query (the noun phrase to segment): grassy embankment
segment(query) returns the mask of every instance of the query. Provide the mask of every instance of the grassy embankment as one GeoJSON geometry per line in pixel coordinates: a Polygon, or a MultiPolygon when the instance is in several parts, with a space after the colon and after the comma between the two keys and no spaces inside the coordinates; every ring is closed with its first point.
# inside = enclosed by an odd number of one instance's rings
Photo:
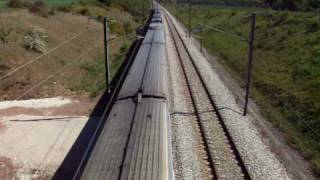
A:
{"type": "MultiPolygon", "coordinates": [[[[73,3],[77,3],[81,1],[79,0],[44,0],[44,1],[46,5],[54,7],[65,6],[69,5],[73,3]]],[[[7,6],[7,4],[8,0],[0,0],[0,8],[6,8],[7,6]]],[[[82,0],[82,2],[87,2],[85,3],[91,2],[95,2],[95,0],[82,0]]]]}
{"type": "Polygon", "coordinates": [[[112,36],[119,36],[120,38],[111,42],[110,49],[112,54],[111,61],[111,75],[113,76],[119,67],[128,48],[135,38],[135,29],[141,22],[140,16],[134,16],[120,6],[105,6],[104,4],[83,2],[72,1],[51,1],[47,0],[44,8],[40,7],[40,12],[30,12],[30,8],[11,8],[5,7],[6,11],[0,11],[0,26],[2,35],[10,32],[6,39],[6,43],[0,43],[0,75],[3,75],[18,66],[25,63],[41,54],[41,53],[25,48],[23,43],[26,33],[36,26],[40,27],[47,33],[48,37],[46,41],[47,49],[49,50],[65,40],[70,38],[76,34],[87,29],[89,21],[89,30],[69,43],[45,56],[35,63],[27,67],[20,70],[8,78],[0,82],[0,90],[1,94],[0,99],[13,99],[34,85],[42,79],[61,68],[70,63],[74,63],[75,65],[70,66],[54,78],[38,87],[23,98],[31,98],[61,95],[86,94],[94,97],[101,93],[105,87],[104,74],[103,28],[101,23],[95,20],[88,21],[87,15],[100,18],[104,16],[110,17],[117,21],[111,22],[110,27],[112,36]],[[75,58],[88,49],[93,47],[97,43],[101,44],[79,60],[75,58]]]}
{"type": "MultiPolygon", "coordinates": [[[[247,38],[249,33],[249,20],[244,18],[248,13],[255,12],[259,14],[257,19],[253,77],[253,98],[260,107],[264,116],[276,126],[282,130],[292,146],[298,149],[303,153],[304,157],[310,161],[316,173],[320,175],[320,138],[315,134],[320,134],[320,32],[320,14],[311,12],[300,12],[278,11],[250,8],[235,8],[194,6],[192,12],[192,28],[197,27],[199,22],[214,26],[247,38]]],[[[213,54],[219,57],[219,61],[233,76],[244,88],[244,80],[247,61],[247,44],[240,41],[236,38],[206,29],[204,33],[205,35],[204,46],[213,54]]],[[[187,7],[181,8],[180,18],[185,25],[188,23],[187,19],[188,15],[187,7]]],[[[171,6],[170,10],[175,15],[177,10],[171,6]]]]}
{"type": "Polygon", "coordinates": [[[0,1],[0,10],[4,8],[5,8],[6,4],[6,2],[4,1],[0,1]]]}

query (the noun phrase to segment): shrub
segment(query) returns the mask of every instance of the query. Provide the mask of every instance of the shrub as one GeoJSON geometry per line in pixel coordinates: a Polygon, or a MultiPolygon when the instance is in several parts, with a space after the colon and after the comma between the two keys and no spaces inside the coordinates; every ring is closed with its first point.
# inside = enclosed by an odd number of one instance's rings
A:
{"type": "Polygon", "coordinates": [[[32,49],[42,53],[44,53],[47,51],[46,42],[47,38],[48,38],[47,34],[43,29],[38,27],[34,27],[33,29],[27,32],[24,38],[24,44],[27,49],[32,49]]]}
{"type": "Polygon", "coordinates": [[[88,15],[89,11],[89,9],[88,8],[84,6],[85,7],[82,7],[79,11],[80,14],[83,15],[88,15]]]}
{"type": "Polygon", "coordinates": [[[26,0],[9,0],[7,4],[9,6],[7,7],[16,8],[21,8],[30,6],[32,3],[30,1],[26,0]]]}
{"type": "Polygon", "coordinates": [[[71,6],[60,6],[56,9],[59,11],[66,12],[70,12],[71,10],[71,6]]]}
{"type": "Polygon", "coordinates": [[[42,16],[44,17],[48,17],[49,14],[54,14],[54,12],[50,11],[46,6],[43,0],[37,0],[34,2],[30,0],[9,0],[7,4],[9,6],[7,7],[16,8],[28,8],[29,11],[33,13],[37,13],[42,16]]]}
{"type": "Polygon", "coordinates": [[[44,17],[48,17],[49,13],[49,11],[46,6],[43,0],[39,0],[35,1],[32,5],[29,6],[29,11],[33,13],[37,13],[42,16],[44,17]]]}
{"type": "Polygon", "coordinates": [[[125,34],[125,30],[123,26],[118,22],[110,22],[109,26],[110,28],[111,33],[121,34],[125,34]]]}
{"type": "Polygon", "coordinates": [[[129,45],[125,44],[121,46],[120,50],[120,54],[122,54],[126,53],[128,49],[128,46],[129,45]]]}
{"type": "Polygon", "coordinates": [[[310,33],[315,32],[319,30],[319,26],[318,22],[313,22],[306,24],[306,33],[310,33]]]}
{"type": "Polygon", "coordinates": [[[38,0],[34,2],[33,6],[38,7],[45,7],[45,4],[43,0],[38,0]]]}
{"type": "Polygon", "coordinates": [[[127,34],[133,32],[134,29],[130,21],[126,21],[128,22],[123,23],[123,27],[125,31],[127,34]]]}
{"type": "Polygon", "coordinates": [[[0,25],[0,40],[3,44],[4,46],[8,43],[12,36],[14,29],[14,28],[6,26],[0,25]]]}
{"type": "Polygon", "coordinates": [[[49,12],[47,12],[51,15],[55,15],[56,14],[56,10],[54,8],[50,8],[49,12]]]}
{"type": "Polygon", "coordinates": [[[108,6],[112,5],[111,4],[111,0],[98,0],[98,1],[107,5],[108,6]]]}

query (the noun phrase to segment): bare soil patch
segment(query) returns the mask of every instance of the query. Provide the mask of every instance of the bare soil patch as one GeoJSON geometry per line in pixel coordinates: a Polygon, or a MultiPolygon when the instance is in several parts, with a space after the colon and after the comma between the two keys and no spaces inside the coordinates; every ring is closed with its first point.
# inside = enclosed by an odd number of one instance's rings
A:
{"type": "Polygon", "coordinates": [[[14,179],[17,169],[17,167],[15,167],[12,161],[8,158],[4,157],[0,157],[0,179],[3,180],[10,180],[14,179]]]}
{"type": "Polygon", "coordinates": [[[1,131],[1,130],[5,128],[5,127],[1,122],[0,120],[0,133],[1,131]]]}
{"type": "Polygon", "coordinates": [[[78,137],[83,128],[89,120],[96,119],[89,116],[96,103],[96,99],[92,99],[84,96],[82,97],[64,97],[24,100],[20,101],[12,101],[0,102],[0,121],[1,125],[0,132],[0,180],[10,180],[14,178],[23,179],[50,179],[62,162],[78,137]],[[18,163],[19,167],[14,166],[18,163]]]}
{"type": "MultiPolygon", "coordinates": [[[[95,100],[87,97],[82,96],[84,97],[72,98],[72,103],[57,107],[43,108],[33,108],[20,106],[12,107],[5,109],[0,110],[0,116],[4,117],[5,116],[15,116],[21,114],[27,115],[42,116],[89,116],[96,102],[95,100]]],[[[1,129],[1,125],[0,123],[0,127],[1,129]]]]}

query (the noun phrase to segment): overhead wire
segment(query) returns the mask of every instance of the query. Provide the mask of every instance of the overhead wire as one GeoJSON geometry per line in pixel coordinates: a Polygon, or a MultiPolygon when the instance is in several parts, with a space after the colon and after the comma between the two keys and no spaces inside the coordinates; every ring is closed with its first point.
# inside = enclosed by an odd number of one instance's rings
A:
{"type": "Polygon", "coordinates": [[[23,68],[37,61],[43,57],[51,53],[60,48],[71,41],[75,39],[81,35],[88,31],[89,30],[85,30],[78,33],[71,38],[62,42],[45,53],[31,60],[30,60],[23,64],[15,68],[4,75],[3,74],[0,78],[0,80],[2,80],[6,78],[23,68]]]}
{"type": "MultiPolygon", "coordinates": [[[[50,52],[48,52],[45,54],[41,55],[30,61],[16,68],[12,71],[6,74],[0,78],[0,80],[5,78],[18,71],[18,70],[23,68],[32,63],[36,62],[42,57],[60,48],[64,45],[68,43],[72,46],[77,48],[81,48],[80,45],[76,44],[75,44],[71,41],[75,39],[78,37],[88,31],[89,30],[85,30],[83,31],[78,33],[71,38],[61,43],[50,50],[50,52]]],[[[42,82],[39,82],[26,92],[25,92],[13,99],[15,100],[18,100],[30,92],[37,87],[44,83],[45,79],[43,79],[42,82]]],[[[47,79],[53,78],[56,75],[62,72],[66,67],[63,67],[57,71],[53,74],[50,75],[47,79]]],[[[94,30],[97,31],[96,27],[94,30]]],[[[55,59],[58,59],[58,56],[56,56],[57,58],[55,59]]],[[[94,37],[98,37],[98,34],[97,36],[94,37]]],[[[79,58],[78,56],[77,58],[79,58]]]]}
{"type": "MultiPolygon", "coordinates": [[[[311,133],[312,134],[318,138],[320,138],[320,134],[313,128],[312,127],[309,123],[302,119],[302,117],[295,111],[291,109],[287,102],[282,102],[283,104],[283,108],[288,111],[297,118],[299,122],[301,122],[311,133]]],[[[222,29],[207,25],[208,24],[198,23],[200,25],[207,28],[220,33],[236,37],[238,38],[242,41],[248,42],[249,40],[243,37],[231,32],[228,32],[222,29]]],[[[265,18],[270,18],[272,17],[272,13],[259,13],[255,12],[256,15],[265,18]]],[[[251,17],[251,14],[247,14],[236,19],[238,20],[247,19],[251,17]]],[[[198,38],[200,37],[198,36],[197,36],[198,38]]]]}
{"type": "Polygon", "coordinates": [[[211,30],[224,34],[235,37],[241,40],[241,41],[248,42],[248,39],[245,38],[234,33],[225,31],[225,30],[211,26],[201,23],[198,24],[202,26],[203,26],[211,30]]]}
{"type": "MultiPolygon", "coordinates": [[[[21,69],[37,61],[41,58],[53,52],[69,42],[70,42],[78,37],[88,31],[88,29],[77,34],[71,38],[59,44],[53,48],[48,51],[48,52],[37,57],[23,64],[6,74],[0,77],[0,81],[1,80],[8,77],[21,69]]],[[[74,64],[76,62],[72,61],[74,62],[69,63],[48,76],[48,77],[45,78],[41,80],[30,88],[15,98],[15,100],[19,100],[20,99],[38,87],[47,82],[51,79],[58,75],[62,72],[67,68],[74,64]]],[[[101,43],[98,43],[93,47],[89,49],[88,50],[77,57],[74,59],[79,59],[83,57],[89,53],[90,51],[99,46],[102,45],[102,41],[101,43]]],[[[134,33],[129,33],[131,34],[126,34],[112,38],[109,40],[110,42],[116,39],[123,37],[130,37],[134,35],[134,33]]],[[[71,45],[75,46],[77,45],[73,44],[71,45]]],[[[45,156],[43,160],[47,158],[45,156]]],[[[40,165],[42,162],[41,160],[40,165]]],[[[62,133],[64,131],[63,129],[62,133]]],[[[60,134],[59,137],[61,134],[60,132],[60,134]]]]}
{"type": "MultiPolygon", "coordinates": [[[[24,137],[27,135],[25,134],[19,138],[15,141],[16,142],[12,144],[16,144],[20,142],[23,138],[24,137]]],[[[36,125],[32,126],[28,132],[29,134],[34,128],[35,126],[36,125]]],[[[88,52],[93,49],[96,47],[92,47],[94,48],[90,48],[88,51],[88,52]]],[[[41,85],[39,82],[38,85],[41,85]]],[[[33,89],[35,89],[34,87],[33,89]]],[[[77,60],[77,57],[76,58],[77,60]]]]}
{"type": "MultiPolygon", "coordinates": [[[[18,100],[20,99],[29,93],[33,90],[41,85],[54,77],[59,74],[64,70],[70,66],[74,64],[74,62],[70,62],[72,63],[69,63],[64,66],[56,71],[45,78],[41,80],[37,83],[27,90],[25,91],[14,99],[14,100],[18,100]]],[[[79,59],[83,57],[88,54],[88,52],[102,44],[103,43],[97,43],[96,45],[91,48],[90,48],[86,51],[74,59],[79,59]]]]}
{"type": "MultiPolygon", "coordinates": [[[[320,138],[320,134],[315,130],[314,130],[310,124],[303,120],[302,120],[301,116],[296,113],[296,112],[289,108],[288,103],[284,102],[283,101],[284,107],[284,108],[292,114],[301,122],[302,122],[307,129],[315,136],[319,138],[320,138]]],[[[199,23],[199,25],[204,26],[214,31],[216,31],[224,34],[233,36],[239,38],[240,40],[248,42],[248,40],[247,39],[237,35],[233,33],[228,32],[221,29],[204,24],[203,23],[199,23]]],[[[271,15],[267,14],[268,15],[258,14],[264,17],[268,17],[271,15]]],[[[247,15],[247,16],[241,18],[249,18],[250,16],[251,15],[247,15]]]]}
{"type": "MultiPolygon", "coordinates": [[[[53,52],[69,42],[70,42],[86,32],[88,30],[80,32],[71,38],[59,44],[44,54],[41,55],[19,66],[8,73],[0,77],[0,80],[4,79],[8,77],[23,68],[37,61],[41,58],[53,52]]],[[[62,72],[67,68],[76,63],[73,61],[64,66],[53,73],[51,74],[47,77],[41,80],[30,88],[15,98],[15,100],[18,100],[26,95],[36,88],[47,82],[62,72]]],[[[83,57],[89,53],[90,51],[99,46],[102,45],[102,41],[101,43],[98,43],[93,47],[89,49],[74,59],[79,59],[83,57]]],[[[111,39],[108,41],[112,41],[118,38],[123,37],[132,36],[132,34],[126,34],[122,36],[118,36],[111,39]]],[[[59,134],[54,143],[56,145],[57,141],[63,133],[65,129],[65,126],[62,131],[59,134]]],[[[45,156],[41,162],[39,163],[39,167],[47,157],[49,153],[48,151],[45,156]]],[[[75,46],[75,43],[71,45],[75,46]]]]}

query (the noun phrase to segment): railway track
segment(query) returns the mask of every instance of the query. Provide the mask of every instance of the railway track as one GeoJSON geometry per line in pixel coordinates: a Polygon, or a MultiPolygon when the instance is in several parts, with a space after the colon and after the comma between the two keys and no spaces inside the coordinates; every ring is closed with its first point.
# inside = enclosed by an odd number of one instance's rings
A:
{"type": "Polygon", "coordinates": [[[197,135],[201,145],[199,150],[202,158],[201,161],[202,166],[201,169],[204,179],[251,179],[247,170],[234,143],[222,118],[218,111],[213,99],[209,93],[209,89],[202,78],[199,72],[200,71],[195,64],[182,37],[179,33],[169,14],[164,10],[164,16],[168,25],[173,42],[177,53],[177,57],[179,60],[186,83],[186,88],[188,92],[191,104],[193,108],[196,119],[196,128],[199,132],[197,135]]]}
{"type": "Polygon", "coordinates": [[[87,161],[79,170],[75,179],[105,179],[105,177],[112,179],[173,179],[169,132],[167,122],[169,122],[169,87],[167,71],[166,46],[163,22],[165,18],[170,31],[177,57],[181,76],[184,83],[183,87],[187,93],[186,98],[188,98],[187,104],[192,115],[192,125],[195,131],[194,136],[197,142],[193,149],[196,151],[200,166],[200,172],[202,179],[251,179],[228,131],[206,86],[182,38],[166,11],[161,12],[157,7],[152,14],[152,19],[140,48],[123,83],[117,94],[106,121],[87,161]]]}

